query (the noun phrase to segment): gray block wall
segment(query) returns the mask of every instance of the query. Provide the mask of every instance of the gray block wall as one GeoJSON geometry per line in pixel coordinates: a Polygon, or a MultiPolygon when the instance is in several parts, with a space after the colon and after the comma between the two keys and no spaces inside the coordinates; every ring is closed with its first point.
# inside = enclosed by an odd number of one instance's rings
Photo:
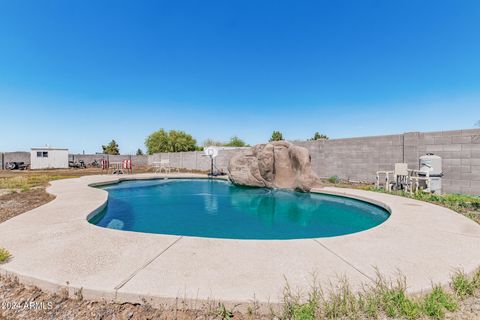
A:
{"type": "MultiPolygon", "coordinates": [[[[99,163],[101,159],[107,159],[107,158],[111,161],[122,161],[127,159],[131,159],[133,166],[148,166],[148,156],[146,155],[136,156],[138,155],[116,155],[94,154],[69,154],[69,160],[77,161],[82,160],[88,165],[96,159],[99,163]]],[[[5,168],[6,163],[11,162],[23,162],[29,165],[31,161],[30,156],[30,152],[18,151],[20,152],[8,152],[0,153],[0,170],[5,168]]]]}
{"type": "MultiPolygon", "coordinates": [[[[149,165],[153,165],[153,162],[158,161],[165,159],[169,159],[169,165],[173,167],[181,168],[191,170],[195,170],[206,171],[210,170],[211,163],[210,162],[210,158],[202,151],[193,151],[191,152],[163,153],[157,153],[152,155],[148,157],[148,161],[149,165]]],[[[239,149],[233,150],[219,150],[219,154],[214,160],[214,164],[217,170],[221,171],[226,172],[229,160],[239,149]]]]}
{"type": "MultiPolygon", "coordinates": [[[[480,129],[469,129],[465,130],[430,132],[411,132],[403,134],[328,140],[308,141],[291,141],[295,144],[308,148],[312,158],[312,166],[316,173],[321,177],[327,178],[336,175],[341,178],[356,181],[374,182],[376,170],[393,170],[394,163],[406,161],[411,169],[418,169],[418,158],[427,153],[433,153],[442,157],[444,174],[443,181],[443,191],[447,193],[462,193],[480,195],[480,129]]],[[[159,153],[148,156],[131,156],[127,155],[109,156],[110,161],[121,161],[125,159],[132,159],[134,166],[146,166],[162,159],[169,159],[171,166],[186,169],[208,171],[210,167],[210,160],[201,150],[191,152],[167,153],[159,153]]],[[[215,165],[219,170],[226,171],[229,160],[239,149],[232,150],[220,150],[218,155],[215,159],[215,165]]],[[[22,161],[30,164],[30,152],[4,152],[3,157],[3,163],[14,161],[22,161]]],[[[77,154],[70,155],[70,159],[78,160],[82,159],[88,164],[95,159],[99,160],[108,156],[100,154],[90,155],[77,154]]]]}
{"type": "Polygon", "coordinates": [[[326,178],[337,175],[339,178],[355,181],[374,181],[376,171],[383,170],[391,170],[394,163],[403,162],[403,135],[390,135],[386,136],[353,138],[328,140],[306,141],[292,141],[292,143],[308,148],[312,158],[312,166],[318,176],[326,178]]]}
{"type": "Polygon", "coordinates": [[[447,131],[420,133],[410,133],[406,134],[406,147],[408,150],[406,162],[410,165],[418,165],[415,160],[420,156],[427,153],[433,153],[442,157],[443,161],[443,169],[444,175],[442,182],[445,192],[456,193],[476,194],[480,196],[480,129],[471,129],[467,130],[447,131]]]}
{"type": "MultiPolygon", "coordinates": [[[[443,157],[443,191],[447,193],[462,193],[480,195],[480,129],[421,133],[415,132],[393,135],[310,141],[291,141],[295,144],[306,147],[310,152],[312,159],[312,167],[320,177],[325,178],[335,176],[353,181],[374,182],[376,171],[393,170],[395,163],[407,162],[410,169],[419,169],[418,160],[420,156],[430,152],[443,157]]],[[[176,167],[197,170],[209,170],[209,159],[203,155],[203,152],[183,152],[181,153],[161,153],[150,156],[148,160],[149,164],[160,159],[170,159],[170,165],[176,167]]],[[[226,171],[229,159],[239,150],[221,150],[215,161],[218,169],[226,171]]]]}
{"type": "Polygon", "coordinates": [[[0,152],[0,169],[4,169],[7,162],[23,162],[26,164],[30,164],[30,152],[18,151],[16,152],[0,152]]]}
{"type": "Polygon", "coordinates": [[[418,160],[421,155],[432,153],[440,156],[443,160],[443,191],[447,193],[462,193],[480,195],[480,129],[469,129],[465,130],[430,132],[425,133],[415,132],[393,135],[318,141],[294,141],[293,143],[309,148],[312,158],[312,165],[318,176],[327,178],[336,175],[342,178],[357,181],[374,182],[376,170],[392,170],[395,162],[407,162],[410,169],[419,169],[418,160]]]}

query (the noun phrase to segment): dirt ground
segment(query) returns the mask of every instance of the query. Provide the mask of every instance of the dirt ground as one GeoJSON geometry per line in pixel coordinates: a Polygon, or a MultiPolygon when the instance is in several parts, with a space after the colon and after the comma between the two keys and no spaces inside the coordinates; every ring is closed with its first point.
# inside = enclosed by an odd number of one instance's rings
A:
{"type": "Polygon", "coordinates": [[[15,216],[23,213],[33,209],[46,203],[56,198],[46,192],[44,187],[38,187],[28,191],[22,192],[13,191],[6,194],[0,196],[0,223],[5,221],[15,216]]]}
{"type": "Polygon", "coordinates": [[[65,292],[54,294],[47,293],[33,286],[26,286],[18,282],[15,278],[0,276],[0,319],[42,320],[63,319],[88,320],[92,319],[105,320],[133,320],[156,319],[222,319],[226,318],[241,319],[254,318],[245,316],[237,312],[232,313],[226,312],[216,304],[206,305],[198,310],[194,310],[183,308],[180,303],[176,310],[168,309],[154,308],[147,304],[113,303],[90,301],[82,299],[81,294],[71,297],[65,292]]]}

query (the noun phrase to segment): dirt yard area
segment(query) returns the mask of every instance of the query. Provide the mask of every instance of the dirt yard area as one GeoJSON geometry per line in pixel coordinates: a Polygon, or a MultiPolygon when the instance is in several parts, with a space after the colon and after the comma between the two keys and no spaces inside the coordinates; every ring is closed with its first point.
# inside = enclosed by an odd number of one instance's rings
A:
{"type": "Polygon", "coordinates": [[[183,306],[180,301],[177,308],[172,309],[154,308],[148,304],[114,303],[84,300],[80,293],[69,297],[67,292],[61,292],[57,294],[50,294],[32,286],[26,286],[18,282],[15,278],[0,276],[0,315],[0,319],[43,320],[60,319],[91,320],[89,319],[108,320],[175,319],[224,319],[228,318],[247,319],[241,313],[228,311],[217,304],[202,305],[197,311],[183,306]]]}
{"type": "Polygon", "coordinates": [[[47,193],[44,188],[35,188],[27,191],[21,192],[14,191],[0,196],[0,223],[5,221],[15,216],[33,209],[46,203],[54,199],[55,197],[47,193]]]}

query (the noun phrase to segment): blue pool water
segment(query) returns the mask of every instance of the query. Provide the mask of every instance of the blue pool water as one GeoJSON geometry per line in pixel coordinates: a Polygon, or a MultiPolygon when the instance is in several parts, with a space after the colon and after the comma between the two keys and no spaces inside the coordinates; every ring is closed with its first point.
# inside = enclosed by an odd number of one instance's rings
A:
{"type": "Polygon", "coordinates": [[[377,226],[389,217],[389,213],[384,209],[365,202],[344,197],[259,188],[250,188],[234,186],[228,182],[218,180],[171,179],[165,180],[126,181],[103,188],[109,192],[108,204],[103,211],[91,218],[90,222],[102,227],[141,232],[202,237],[241,239],[289,239],[327,237],[349,234],[377,226]]]}

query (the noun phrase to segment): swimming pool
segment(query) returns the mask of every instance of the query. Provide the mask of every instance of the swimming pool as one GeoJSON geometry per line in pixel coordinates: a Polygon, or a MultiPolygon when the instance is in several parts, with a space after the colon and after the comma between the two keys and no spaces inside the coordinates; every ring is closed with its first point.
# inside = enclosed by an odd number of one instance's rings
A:
{"type": "Polygon", "coordinates": [[[150,233],[217,238],[240,239],[294,239],[328,237],[349,234],[369,229],[383,223],[389,216],[387,210],[373,204],[350,198],[331,195],[235,186],[226,181],[210,179],[166,179],[156,180],[125,181],[102,188],[109,192],[108,203],[102,211],[90,218],[89,222],[98,226],[115,229],[150,233]]]}

